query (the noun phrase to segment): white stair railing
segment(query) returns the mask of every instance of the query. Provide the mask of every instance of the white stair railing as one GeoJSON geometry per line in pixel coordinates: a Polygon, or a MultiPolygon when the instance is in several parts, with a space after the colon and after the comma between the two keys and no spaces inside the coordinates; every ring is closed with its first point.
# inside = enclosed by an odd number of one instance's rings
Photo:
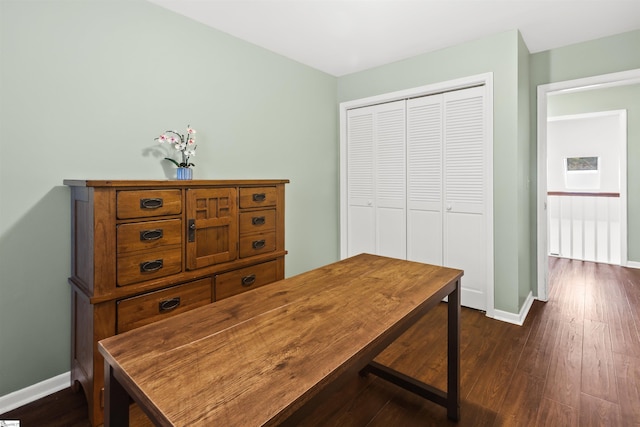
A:
{"type": "Polygon", "coordinates": [[[548,229],[549,255],[580,260],[621,265],[620,193],[584,193],[562,192],[548,192],[548,205],[549,225],[548,229]]]}

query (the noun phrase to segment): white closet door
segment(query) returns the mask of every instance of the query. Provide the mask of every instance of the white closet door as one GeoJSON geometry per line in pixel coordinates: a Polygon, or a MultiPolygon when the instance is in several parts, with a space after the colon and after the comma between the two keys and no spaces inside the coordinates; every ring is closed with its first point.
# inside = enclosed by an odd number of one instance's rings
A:
{"type": "Polygon", "coordinates": [[[409,260],[439,265],[443,265],[443,223],[442,212],[443,202],[442,191],[443,179],[442,154],[443,120],[443,94],[411,99],[407,101],[407,230],[407,256],[409,260]]]}
{"type": "Polygon", "coordinates": [[[376,168],[376,226],[377,254],[397,258],[406,259],[406,158],[405,148],[406,144],[405,101],[402,100],[376,106],[375,120],[376,168]]]}
{"type": "Polygon", "coordinates": [[[486,205],[485,170],[486,166],[485,149],[484,87],[477,87],[444,94],[444,202],[445,207],[444,220],[444,264],[449,267],[463,269],[465,273],[462,282],[462,305],[486,310],[486,257],[484,256],[487,246],[485,219],[486,205]]]}
{"type": "Polygon", "coordinates": [[[374,107],[365,107],[357,109],[349,110],[347,114],[347,133],[348,137],[347,160],[348,164],[347,199],[348,208],[347,219],[347,256],[352,256],[361,253],[375,253],[376,249],[375,238],[375,221],[374,198],[375,194],[374,179],[374,107]]]}
{"type": "Polygon", "coordinates": [[[348,203],[348,236],[347,251],[349,256],[364,252],[399,258],[406,258],[406,199],[405,172],[406,168],[405,145],[405,100],[349,110],[347,117],[348,146],[347,151],[348,173],[347,181],[348,203]]]}

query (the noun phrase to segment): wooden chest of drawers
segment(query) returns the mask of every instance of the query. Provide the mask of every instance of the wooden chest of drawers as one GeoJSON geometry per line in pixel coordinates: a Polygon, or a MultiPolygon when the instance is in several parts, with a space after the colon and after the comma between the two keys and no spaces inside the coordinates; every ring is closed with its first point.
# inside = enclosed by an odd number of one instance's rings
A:
{"type": "Polygon", "coordinates": [[[103,360],[97,351],[97,341],[284,278],[284,187],[288,180],[194,181],[102,181],[64,180],[71,190],[72,238],[72,260],[70,281],[72,294],[72,329],[71,374],[73,387],[78,391],[81,386],[88,400],[90,422],[95,426],[103,423],[103,360]]]}

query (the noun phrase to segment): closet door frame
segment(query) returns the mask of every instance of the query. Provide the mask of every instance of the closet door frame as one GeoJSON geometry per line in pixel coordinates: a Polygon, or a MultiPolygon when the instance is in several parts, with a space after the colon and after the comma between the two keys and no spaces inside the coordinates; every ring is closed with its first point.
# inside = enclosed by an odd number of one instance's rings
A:
{"type": "Polygon", "coordinates": [[[493,205],[493,73],[490,72],[432,84],[340,103],[339,107],[340,121],[340,222],[341,226],[340,237],[340,255],[342,259],[346,258],[348,253],[347,217],[348,211],[347,188],[347,111],[354,108],[362,107],[405,99],[429,95],[482,85],[485,89],[485,105],[486,135],[487,141],[485,154],[486,158],[485,183],[486,199],[485,225],[487,234],[486,269],[486,308],[486,315],[494,318],[494,246],[493,205]]]}

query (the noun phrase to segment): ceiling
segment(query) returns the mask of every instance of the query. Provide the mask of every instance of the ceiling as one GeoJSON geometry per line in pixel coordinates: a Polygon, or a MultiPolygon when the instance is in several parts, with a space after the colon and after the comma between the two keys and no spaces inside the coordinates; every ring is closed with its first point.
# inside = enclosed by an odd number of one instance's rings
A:
{"type": "Polygon", "coordinates": [[[530,52],[534,53],[637,29],[640,29],[640,0],[148,0],[156,4],[234,36],[335,76],[341,76],[509,30],[519,29],[530,52]]]}

